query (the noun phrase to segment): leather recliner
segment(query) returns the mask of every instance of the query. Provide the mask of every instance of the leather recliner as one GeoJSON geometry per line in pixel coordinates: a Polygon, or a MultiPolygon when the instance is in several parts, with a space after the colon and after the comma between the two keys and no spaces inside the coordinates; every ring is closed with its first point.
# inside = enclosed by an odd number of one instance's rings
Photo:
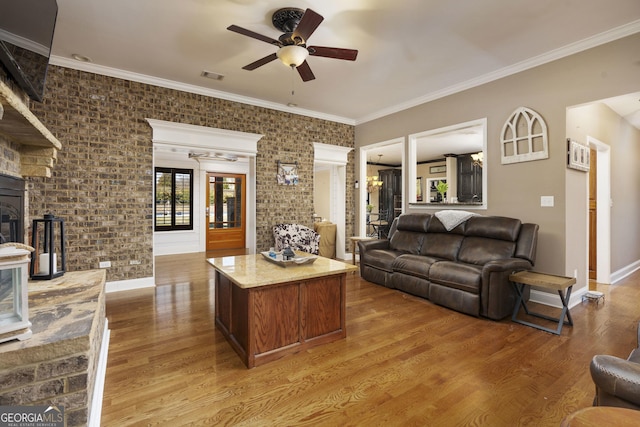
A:
{"type": "Polygon", "coordinates": [[[593,404],[595,406],[612,406],[640,410],[640,323],[638,329],[637,347],[632,351],[626,360],[621,358],[610,355],[597,355],[593,357],[590,366],[590,372],[594,383],[596,387],[596,393],[593,404]]]}

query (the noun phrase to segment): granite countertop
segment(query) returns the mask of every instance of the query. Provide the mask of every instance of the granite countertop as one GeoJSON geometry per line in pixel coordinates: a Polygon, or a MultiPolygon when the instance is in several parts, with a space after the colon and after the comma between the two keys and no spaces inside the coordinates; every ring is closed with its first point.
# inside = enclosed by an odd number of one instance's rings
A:
{"type": "Polygon", "coordinates": [[[28,281],[29,307],[29,320],[32,324],[31,329],[34,335],[23,341],[14,340],[0,344],[0,369],[41,360],[46,351],[46,359],[51,359],[53,354],[59,353],[63,355],[87,350],[90,344],[88,339],[96,316],[104,315],[104,296],[105,270],[89,270],[91,271],[67,272],[63,276],[50,280],[28,281]]]}
{"type": "Polygon", "coordinates": [[[268,285],[344,273],[357,270],[356,266],[339,261],[319,256],[313,264],[308,264],[283,267],[266,260],[261,254],[236,256],[213,258],[207,260],[215,269],[235,283],[241,288],[246,289],[268,285]]]}

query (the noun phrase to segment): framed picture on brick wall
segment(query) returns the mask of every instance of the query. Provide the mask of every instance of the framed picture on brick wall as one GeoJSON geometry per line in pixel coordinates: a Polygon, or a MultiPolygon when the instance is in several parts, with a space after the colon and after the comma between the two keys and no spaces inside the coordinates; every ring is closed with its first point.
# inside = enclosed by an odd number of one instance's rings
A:
{"type": "Polygon", "coordinates": [[[279,161],[278,162],[277,181],[279,185],[298,185],[298,163],[283,163],[279,161]]]}

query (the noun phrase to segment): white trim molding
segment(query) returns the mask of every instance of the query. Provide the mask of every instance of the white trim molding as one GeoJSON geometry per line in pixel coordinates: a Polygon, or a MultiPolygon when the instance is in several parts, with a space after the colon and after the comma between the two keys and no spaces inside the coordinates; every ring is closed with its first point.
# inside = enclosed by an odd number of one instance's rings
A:
{"type": "Polygon", "coordinates": [[[107,293],[130,290],[145,288],[155,287],[155,282],[154,277],[145,277],[147,278],[142,278],[127,280],[106,282],[105,287],[105,292],[107,293]]]}
{"type": "Polygon", "coordinates": [[[153,156],[153,166],[190,168],[194,170],[193,230],[154,232],[153,251],[155,256],[183,253],[206,252],[206,245],[204,207],[206,207],[206,186],[207,172],[237,173],[246,175],[246,246],[252,254],[256,249],[256,169],[257,143],[264,135],[146,118],[152,128],[153,156]],[[200,156],[191,158],[192,153],[200,156]]]}

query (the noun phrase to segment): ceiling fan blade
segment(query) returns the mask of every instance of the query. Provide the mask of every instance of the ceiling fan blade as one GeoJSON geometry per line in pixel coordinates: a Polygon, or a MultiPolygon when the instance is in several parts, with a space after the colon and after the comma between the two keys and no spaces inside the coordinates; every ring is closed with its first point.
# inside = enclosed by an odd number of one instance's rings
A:
{"type": "Polygon", "coordinates": [[[315,56],[354,61],[356,58],[359,50],[336,48],[331,47],[313,46],[308,47],[310,55],[315,56]]]}
{"type": "Polygon", "coordinates": [[[241,27],[234,25],[230,25],[227,29],[234,32],[271,44],[277,46],[281,46],[281,41],[271,38],[241,27]]]}
{"type": "Polygon", "coordinates": [[[293,39],[300,38],[305,42],[317,28],[324,19],[322,16],[310,9],[306,9],[306,10],[300,21],[297,26],[293,32],[293,39]]]}
{"type": "Polygon", "coordinates": [[[277,59],[277,57],[276,53],[273,53],[241,68],[251,71],[276,59],[277,59]]]}
{"type": "Polygon", "coordinates": [[[303,81],[306,82],[315,79],[315,77],[307,61],[304,61],[301,65],[297,67],[298,72],[303,81]]]}

